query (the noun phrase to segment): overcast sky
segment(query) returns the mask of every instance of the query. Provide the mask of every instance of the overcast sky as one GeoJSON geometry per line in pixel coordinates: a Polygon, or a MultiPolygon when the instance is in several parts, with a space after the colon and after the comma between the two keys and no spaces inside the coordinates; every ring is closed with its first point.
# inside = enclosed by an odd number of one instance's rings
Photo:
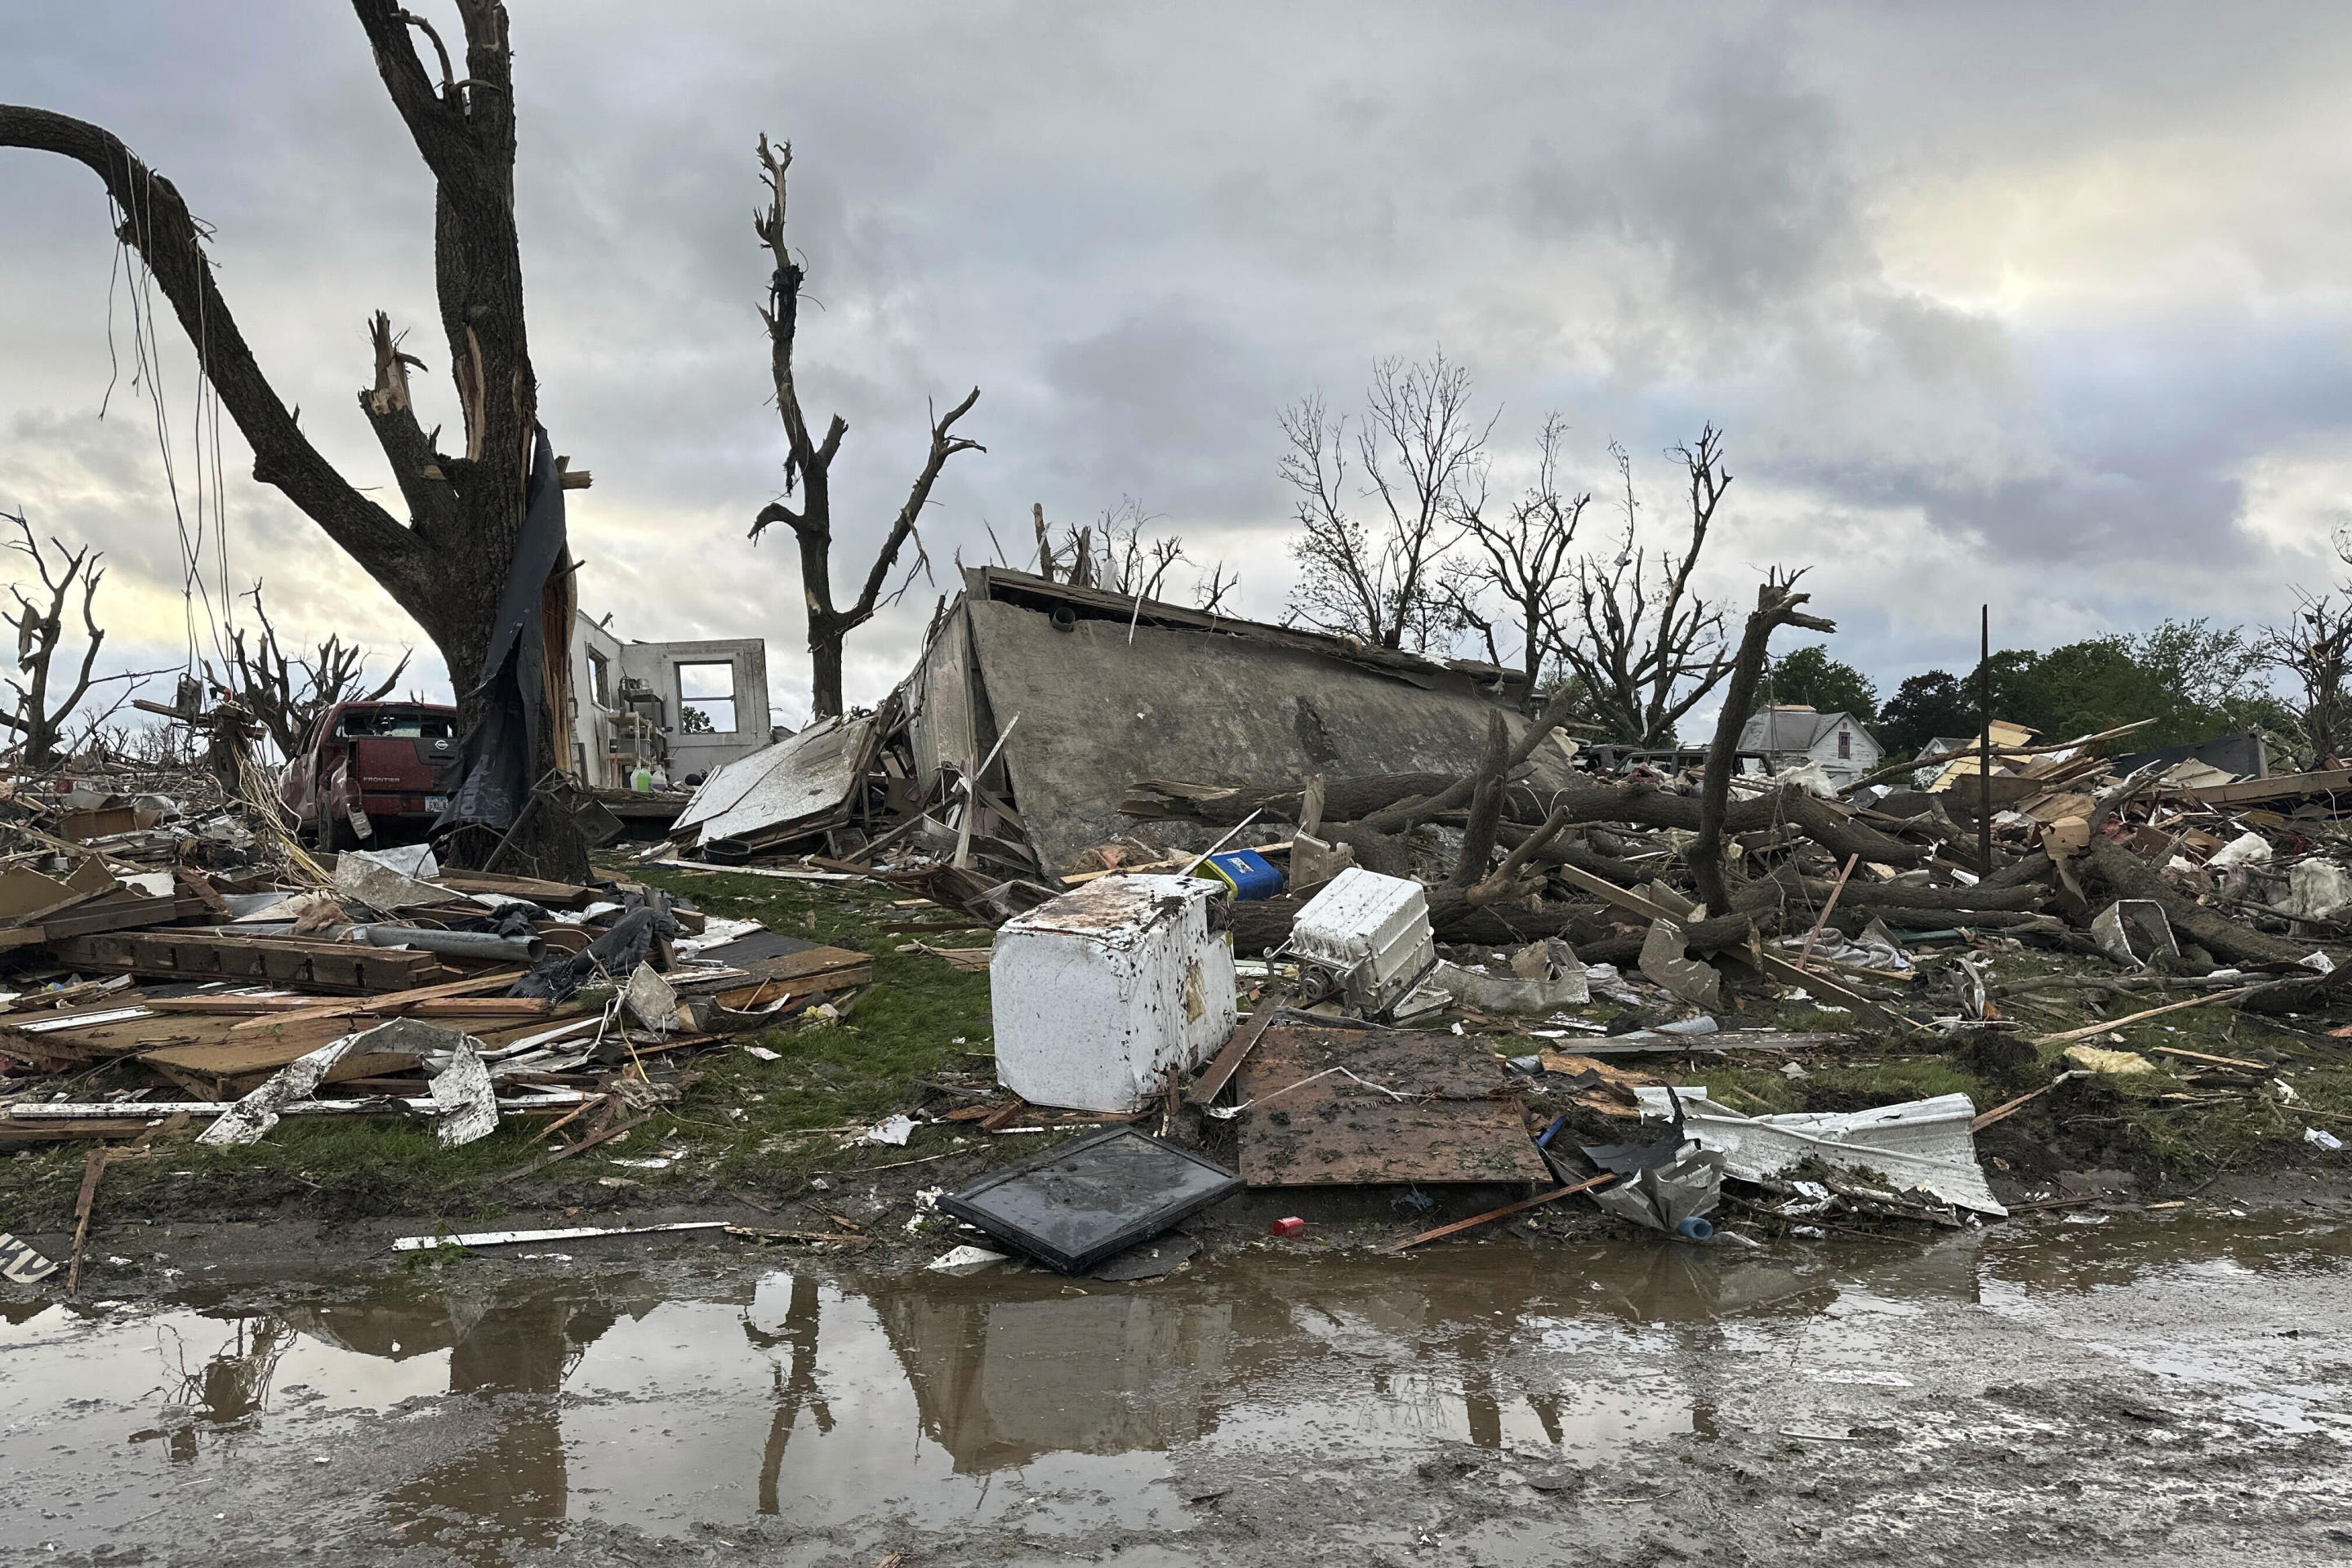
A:
{"type": "MultiPolygon", "coordinates": [[[[1066,521],[1138,498],[1198,559],[1238,567],[1244,611],[1277,616],[1292,577],[1277,411],[1306,393],[1352,405],[1376,356],[1445,351],[1472,370],[1495,426],[1496,486],[1517,483],[1546,412],[1563,414],[1584,482],[1601,483],[1612,437],[1633,453],[1649,526],[1672,541],[1675,474],[1661,449],[1717,421],[1736,475],[1706,577],[1739,604],[1769,564],[1806,565],[1839,654],[1880,680],[1969,660],[1983,598],[2002,646],[2041,646],[2184,615],[2258,623],[2330,579],[2352,471],[2350,14],[2317,5],[1217,5],[1112,6],[514,0],[520,231],[542,419],[596,486],[571,499],[583,604],[627,637],[766,636],[782,719],[806,713],[806,664],[793,557],[744,531],[781,483],[781,436],[766,388],[753,142],[761,130],[795,144],[792,234],[809,267],[799,375],[814,420],[837,407],[851,426],[835,486],[847,587],[920,464],[925,401],[982,393],[925,528],[940,576],[1026,538],[1032,501],[1066,521]]],[[[0,69],[0,97],[90,118],[124,136],[212,226],[222,289],[281,395],[354,482],[392,491],[352,394],[369,379],[368,313],[415,328],[424,418],[458,427],[431,300],[431,190],[348,11],[324,0],[80,4],[20,9],[0,69]]],[[[178,664],[187,641],[177,534],[152,406],[130,389],[131,313],[95,177],[55,157],[0,152],[0,505],[107,552],[110,664],[178,664]]],[[[282,628],[418,649],[429,689],[447,690],[429,643],[278,493],[255,485],[233,427],[223,444],[229,578],[263,576],[282,628]]],[[[849,698],[871,702],[903,673],[934,592],[922,586],[851,644],[849,698]]],[[[184,514],[194,518],[192,361],[173,341],[160,379],[184,514]]],[[[447,0],[415,0],[454,38],[447,0]]]]}

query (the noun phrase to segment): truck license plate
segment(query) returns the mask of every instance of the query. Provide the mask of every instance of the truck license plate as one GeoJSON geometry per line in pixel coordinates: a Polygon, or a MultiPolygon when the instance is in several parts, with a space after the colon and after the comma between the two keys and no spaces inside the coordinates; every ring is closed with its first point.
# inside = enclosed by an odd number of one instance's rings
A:
{"type": "Polygon", "coordinates": [[[436,813],[446,811],[448,805],[448,799],[445,796],[429,796],[424,801],[426,811],[436,813]]]}

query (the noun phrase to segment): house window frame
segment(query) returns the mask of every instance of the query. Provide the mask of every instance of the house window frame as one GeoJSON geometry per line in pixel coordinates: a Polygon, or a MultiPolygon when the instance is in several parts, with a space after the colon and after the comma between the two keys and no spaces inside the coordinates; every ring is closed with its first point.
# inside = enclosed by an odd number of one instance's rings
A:
{"type": "Polygon", "coordinates": [[[741,720],[740,671],[736,661],[730,658],[692,658],[677,660],[673,666],[672,683],[677,694],[679,717],[677,731],[681,738],[691,736],[731,737],[740,733],[741,720]],[[727,696],[689,697],[687,692],[688,672],[705,669],[727,671],[727,696]],[[685,728],[684,714],[690,706],[709,715],[712,705],[724,703],[729,721],[723,729],[715,723],[709,731],[688,731],[685,728]]]}

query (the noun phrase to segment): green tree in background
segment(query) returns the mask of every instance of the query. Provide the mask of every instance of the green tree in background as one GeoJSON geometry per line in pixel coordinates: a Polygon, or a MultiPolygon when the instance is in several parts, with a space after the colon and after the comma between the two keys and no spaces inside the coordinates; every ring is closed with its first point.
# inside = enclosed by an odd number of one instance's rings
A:
{"type": "Polygon", "coordinates": [[[1890,757],[1913,754],[1937,736],[1973,735],[1979,729],[1972,689],[1964,689],[1958,677],[1937,668],[1906,678],[1880,712],[1877,732],[1890,757]]]}
{"type": "Polygon", "coordinates": [[[1877,718],[1876,695],[1873,683],[1859,670],[1831,657],[1826,645],[1819,644],[1796,648],[1775,661],[1758,696],[1757,710],[1769,704],[1809,706],[1821,712],[1846,712],[1867,724],[1877,718]]]}
{"type": "MultiPolygon", "coordinates": [[[[2046,653],[2012,649],[1995,654],[1990,662],[1994,717],[2031,728],[2044,741],[2057,741],[2150,718],[2157,721],[2120,743],[2129,750],[2143,750],[2256,729],[2292,731],[2293,715],[2262,679],[2263,658],[2257,646],[2237,628],[2216,628],[2203,618],[2167,621],[2142,637],[2109,635],[2062,646],[2046,653]]],[[[1963,726],[1945,733],[1973,733],[1975,678],[1972,671],[1962,697],[1969,704],[1963,726]]]]}

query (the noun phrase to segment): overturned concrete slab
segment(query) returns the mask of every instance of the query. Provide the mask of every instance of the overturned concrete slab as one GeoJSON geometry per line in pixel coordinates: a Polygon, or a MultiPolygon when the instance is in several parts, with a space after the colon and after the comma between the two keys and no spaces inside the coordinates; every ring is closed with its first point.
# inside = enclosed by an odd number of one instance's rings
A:
{"type": "MultiPolygon", "coordinates": [[[[919,776],[930,786],[944,770],[978,768],[1002,737],[1002,755],[977,784],[1009,809],[997,817],[1024,830],[1043,868],[1056,870],[1080,849],[1116,838],[1131,826],[1118,807],[1128,781],[1153,777],[1243,784],[1308,772],[1352,774],[1465,771],[1480,753],[1491,713],[1504,710],[1516,739],[1529,721],[1518,710],[1524,678],[1484,664],[1442,663],[1285,627],[1223,617],[992,568],[967,569],[965,593],[935,626],[921,665],[904,688],[919,776]]],[[[1561,787],[1569,769],[1566,752],[1535,756],[1529,778],[1540,787],[1561,787]]]]}

